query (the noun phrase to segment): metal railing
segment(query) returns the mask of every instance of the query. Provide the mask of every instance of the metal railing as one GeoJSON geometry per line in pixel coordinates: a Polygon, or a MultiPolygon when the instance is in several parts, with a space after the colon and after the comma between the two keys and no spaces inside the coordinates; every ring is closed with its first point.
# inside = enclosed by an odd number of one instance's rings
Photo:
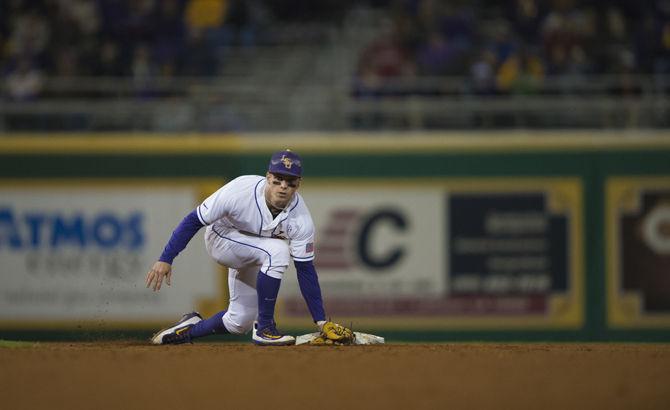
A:
{"type": "Polygon", "coordinates": [[[469,78],[462,77],[401,79],[385,81],[383,87],[356,94],[350,75],[336,77],[329,83],[299,82],[273,82],[271,77],[241,76],[210,78],[149,78],[140,80],[129,78],[50,78],[45,81],[40,96],[30,101],[14,101],[6,97],[6,90],[0,89],[5,97],[0,102],[0,131],[86,131],[131,130],[173,132],[280,131],[371,129],[417,130],[428,129],[514,128],[670,128],[670,77],[646,76],[612,76],[548,78],[531,94],[478,94],[469,78]]]}

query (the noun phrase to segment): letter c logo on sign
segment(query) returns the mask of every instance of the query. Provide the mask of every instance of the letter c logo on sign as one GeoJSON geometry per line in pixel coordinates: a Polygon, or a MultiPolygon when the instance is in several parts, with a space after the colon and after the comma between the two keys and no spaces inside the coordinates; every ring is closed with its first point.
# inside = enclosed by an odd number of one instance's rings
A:
{"type": "Polygon", "coordinates": [[[402,258],[406,250],[399,246],[390,249],[383,253],[373,255],[370,245],[371,235],[375,228],[385,224],[389,225],[398,231],[406,231],[408,225],[404,216],[399,212],[395,210],[382,210],[374,213],[364,220],[362,226],[358,239],[358,252],[363,264],[372,269],[377,270],[383,269],[391,266],[395,264],[402,258]]]}

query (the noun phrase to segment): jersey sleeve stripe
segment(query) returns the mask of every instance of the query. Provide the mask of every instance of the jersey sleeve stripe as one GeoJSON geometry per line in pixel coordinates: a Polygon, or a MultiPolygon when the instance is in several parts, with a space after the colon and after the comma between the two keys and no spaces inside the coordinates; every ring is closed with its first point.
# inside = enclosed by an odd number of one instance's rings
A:
{"type": "Polygon", "coordinates": [[[200,221],[203,225],[209,225],[204,219],[202,215],[200,210],[200,206],[199,205],[196,209],[197,211],[197,215],[200,221]]]}

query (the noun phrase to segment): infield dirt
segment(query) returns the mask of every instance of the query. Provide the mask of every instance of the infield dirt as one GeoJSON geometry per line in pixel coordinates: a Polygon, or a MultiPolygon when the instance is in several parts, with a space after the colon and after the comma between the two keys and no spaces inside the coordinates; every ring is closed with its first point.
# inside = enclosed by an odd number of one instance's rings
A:
{"type": "Polygon", "coordinates": [[[273,409],[609,409],[670,409],[670,344],[391,344],[379,346],[321,347],[257,347],[249,344],[201,343],[177,346],[153,346],[131,342],[105,343],[43,343],[15,348],[0,348],[0,407],[4,409],[273,409]]]}

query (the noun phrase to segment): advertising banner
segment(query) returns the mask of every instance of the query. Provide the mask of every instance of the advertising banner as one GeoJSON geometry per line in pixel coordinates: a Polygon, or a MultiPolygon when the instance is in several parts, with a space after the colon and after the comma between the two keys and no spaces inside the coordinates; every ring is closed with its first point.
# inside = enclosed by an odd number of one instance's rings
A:
{"type": "MultiPolygon", "coordinates": [[[[457,179],[450,178],[433,180],[334,181],[322,180],[305,182],[301,190],[317,227],[316,264],[328,314],[369,327],[497,328],[502,327],[535,328],[539,327],[578,328],[583,322],[583,253],[582,190],[579,178],[535,178],[457,179]]],[[[288,318],[309,317],[295,280],[282,283],[282,292],[285,296],[282,312],[288,318]]]]}
{"type": "Polygon", "coordinates": [[[670,324],[670,176],[657,177],[612,177],[607,180],[607,216],[606,229],[607,255],[608,325],[616,328],[649,327],[667,328],[670,324]]]}
{"type": "Polygon", "coordinates": [[[217,268],[205,252],[201,233],[194,238],[188,248],[174,261],[173,285],[155,294],[144,287],[145,274],[160,254],[172,231],[184,215],[191,211],[206,193],[219,186],[206,181],[99,181],[83,182],[75,179],[54,181],[1,181],[0,189],[0,326],[40,327],[65,326],[84,323],[105,326],[115,323],[126,325],[149,320],[173,320],[184,312],[195,308],[200,301],[217,294],[217,268]]]}

